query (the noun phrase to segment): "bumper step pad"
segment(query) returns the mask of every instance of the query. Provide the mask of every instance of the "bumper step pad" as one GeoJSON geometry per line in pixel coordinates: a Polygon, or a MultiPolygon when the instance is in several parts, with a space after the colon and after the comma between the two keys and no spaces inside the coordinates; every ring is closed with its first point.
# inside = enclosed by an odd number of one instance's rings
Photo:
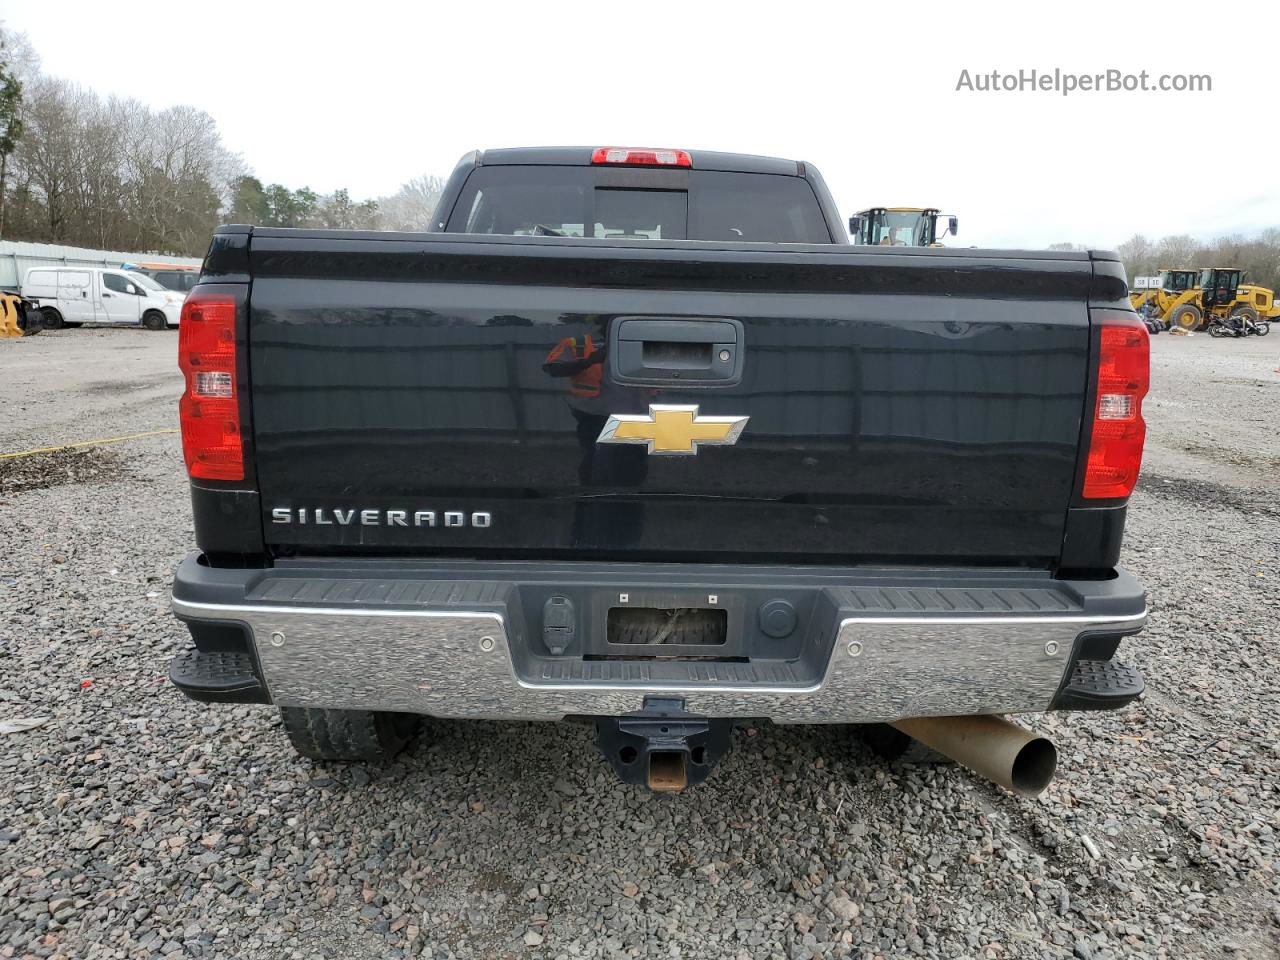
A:
{"type": "Polygon", "coordinates": [[[1078,660],[1070,678],[1058,697],[1056,708],[1063,710],[1106,710],[1124,706],[1141,696],[1145,688],[1144,678],[1136,668],[1114,660],[1078,660]]]}
{"type": "Polygon", "coordinates": [[[175,656],[170,667],[170,681],[192,699],[202,702],[245,703],[270,703],[267,692],[256,672],[252,656],[246,652],[204,652],[194,649],[175,656]]]}

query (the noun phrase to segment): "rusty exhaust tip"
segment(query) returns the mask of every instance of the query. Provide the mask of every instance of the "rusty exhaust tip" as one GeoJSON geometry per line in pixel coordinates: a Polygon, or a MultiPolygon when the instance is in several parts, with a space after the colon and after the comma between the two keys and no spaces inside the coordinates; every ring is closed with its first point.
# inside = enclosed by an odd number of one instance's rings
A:
{"type": "Polygon", "coordinates": [[[1027,742],[1017,753],[1013,762],[1010,779],[1013,791],[1023,796],[1036,796],[1046,788],[1055,775],[1057,762],[1057,750],[1052,741],[1042,737],[1035,737],[1027,742]]]}
{"type": "Polygon", "coordinates": [[[1022,728],[998,716],[976,715],[954,717],[905,718],[891,723],[893,727],[1009,790],[1024,796],[1036,796],[1048,786],[1056,771],[1057,751],[1052,741],[1022,728]]]}
{"type": "Polygon", "coordinates": [[[648,755],[649,760],[647,786],[655,792],[680,792],[688,785],[687,754],[682,751],[651,751],[648,755]]]}

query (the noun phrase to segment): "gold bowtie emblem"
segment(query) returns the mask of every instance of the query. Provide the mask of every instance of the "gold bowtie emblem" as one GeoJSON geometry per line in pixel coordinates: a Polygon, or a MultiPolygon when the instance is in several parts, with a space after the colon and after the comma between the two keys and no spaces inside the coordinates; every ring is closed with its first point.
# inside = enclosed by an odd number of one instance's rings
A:
{"type": "Polygon", "coordinates": [[[699,416],[697,405],[664,405],[650,404],[648,415],[615,414],[610,416],[596,443],[617,443],[646,444],[649,454],[668,455],[695,455],[700,445],[730,445],[735,443],[745,427],[749,416],[699,416]]]}

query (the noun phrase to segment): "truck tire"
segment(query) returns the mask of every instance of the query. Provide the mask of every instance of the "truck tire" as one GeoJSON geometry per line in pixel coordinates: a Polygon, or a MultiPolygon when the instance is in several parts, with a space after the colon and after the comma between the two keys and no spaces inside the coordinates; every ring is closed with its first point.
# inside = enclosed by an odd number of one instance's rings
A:
{"type": "Polygon", "coordinates": [[[283,707],[280,711],[284,728],[295,750],[301,755],[315,760],[358,761],[377,763],[389,761],[400,752],[419,727],[421,719],[418,715],[392,712],[290,707],[283,707]]]}
{"type": "Polygon", "coordinates": [[[46,330],[56,330],[61,329],[64,325],[63,317],[57,309],[52,307],[46,307],[41,310],[42,320],[42,327],[46,330]]]}
{"type": "Polygon", "coordinates": [[[877,724],[861,725],[860,730],[863,740],[876,756],[890,762],[916,765],[925,764],[947,764],[955,762],[949,758],[928,747],[889,724],[877,724]]]}
{"type": "Polygon", "coordinates": [[[1182,304],[1174,309],[1169,316],[1169,329],[1176,327],[1189,332],[1200,329],[1203,319],[1202,311],[1193,304],[1182,304]]]}
{"type": "Polygon", "coordinates": [[[143,325],[149,330],[156,331],[167,329],[167,320],[164,314],[159,311],[152,310],[145,313],[142,318],[143,325]]]}

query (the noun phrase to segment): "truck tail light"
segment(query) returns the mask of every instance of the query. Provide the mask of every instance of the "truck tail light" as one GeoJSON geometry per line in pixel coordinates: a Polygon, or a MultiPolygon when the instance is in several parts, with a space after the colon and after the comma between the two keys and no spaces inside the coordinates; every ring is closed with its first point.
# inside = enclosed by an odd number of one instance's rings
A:
{"type": "Polygon", "coordinates": [[[1083,497],[1091,499],[1112,499],[1129,497],[1137,483],[1145,438],[1145,424],[1140,406],[1149,386],[1149,335],[1141,320],[1134,314],[1115,312],[1107,314],[1100,324],[1097,357],[1097,390],[1083,488],[1083,497]]]}
{"type": "Polygon", "coordinates": [[[687,151],[681,150],[657,148],[600,147],[595,150],[592,157],[592,164],[656,165],[692,168],[691,156],[687,151]]]}
{"type": "Polygon", "coordinates": [[[184,302],[180,320],[179,345],[179,365],[185,376],[186,383],[179,410],[183,450],[189,476],[194,479],[241,481],[245,478],[236,377],[235,300],[231,295],[193,291],[184,302]]]}

